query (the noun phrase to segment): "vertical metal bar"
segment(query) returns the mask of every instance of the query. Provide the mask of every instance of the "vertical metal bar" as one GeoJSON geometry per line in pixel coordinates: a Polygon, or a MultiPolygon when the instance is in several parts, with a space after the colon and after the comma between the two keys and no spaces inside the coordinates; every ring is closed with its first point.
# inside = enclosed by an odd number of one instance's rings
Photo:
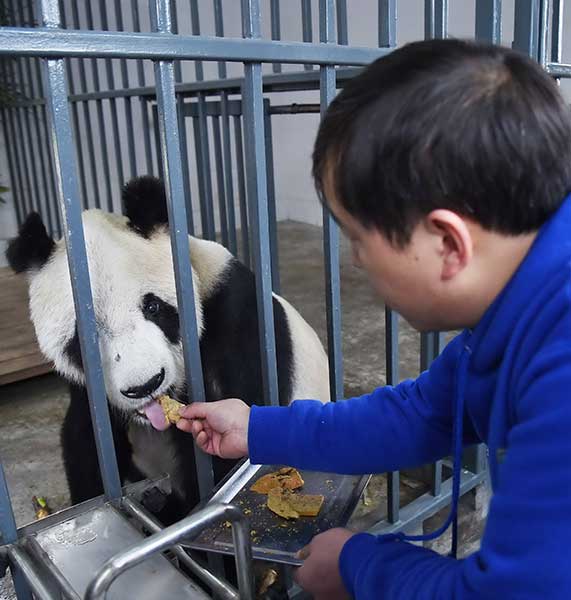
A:
{"type": "Polygon", "coordinates": [[[154,138],[156,155],[157,165],[158,174],[160,179],[164,179],[164,169],[163,165],[164,157],[162,157],[161,145],[160,140],[160,129],[158,113],[156,104],[152,106],[153,118],[153,122],[154,138]]]}
{"type": "MultiPolygon", "coordinates": [[[[103,105],[101,99],[96,99],[96,105],[97,125],[100,138],[99,142],[103,169],[103,177],[106,193],[106,208],[110,213],[113,209],[113,196],[111,186],[111,180],[110,167],[107,146],[105,121],[103,114],[103,105]]],[[[95,92],[99,92],[101,88],[100,83],[97,60],[95,58],[91,60],[92,69],[93,87],[95,92]]],[[[94,30],[94,24],[91,0],[87,0],[86,7],[87,26],[89,30],[94,30]]],[[[96,175],[94,180],[96,201],[97,203],[100,196],[97,183],[99,178],[96,175]]]]}
{"type": "MultiPolygon", "coordinates": [[[[161,143],[165,177],[165,182],[177,297],[182,342],[187,378],[193,401],[205,401],[205,395],[200,353],[195,301],[190,261],[186,211],[184,195],[176,98],[174,66],[172,61],[155,61],[155,76],[157,87],[157,102],[161,143]]],[[[208,497],[214,484],[211,458],[197,448],[196,459],[199,488],[201,498],[208,497]]],[[[155,30],[163,34],[170,34],[172,25],[169,0],[153,0],[151,8],[151,18],[155,30]]]]}
{"type": "Polygon", "coordinates": [[[228,224],[224,180],[224,168],[222,156],[222,146],[220,126],[220,117],[215,115],[212,119],[213,128],[214,150],[215,163],[217,183],[217,191],[219,206],[219,211],[221,230],[222,244],[228,248],[228,224]]]}
{"type": "MultiPolygon", "coordinates": [[[[80,137],[79,112],[79,108],[77,102],[72,102],[71,107],[74,137],[75,137],[78,157],[79,178],[81,189],[82,208],[88,208],[88,198],[86,177],[85,168],[85,161],[82,141],[80,137]]],[[[79,68],[80,59],[66,59],[66,73],[70,88],[70,93],[74,94],[76,90],[75,81],[72,68],[72,60],[75,60],[79,68]]],[[[60,11],[62,28],[67,29],[67,19],[65,9],[65,2],[60,0],[60,11]]],[[[77,12],[77,7],[74,2],[72,6],[74,17],[77,12]]],[[[74,29],[76,27],[74,22],[74,29]]]]}
{"type": "Polygon", "coordinates": [[[551,61],[561,63],[562,59],[562,45],[563,23],[564,0],[553,0],[552,30],[551,53],[551,61]]]}
{"type": "Polygon", "coordinates": [[[496,44],[501,44],[501,36],[502,0],[476,0],[475,31],[475,35],[476,39],[496,44]]]}
{"type": "MultiPolygon", "coordinates": [[[[399,375],[398,316],[399,315],[388,307],[385,310],[385,343],[386,365],[386,384],[392,386],[398,384],[399,380],[399,375]]],[[[387,473],[387,517],[390,523],[394,523],[399,520],[400,502],[400,476],[398,471],[395,471],[387,473]]]]}
{"type": "MultiPolygon", "coordinates": [[[[98,177],[95,156],[95,148],[93,138],[91,116],[88,101],[82,102],[86,136],[87,138],[87,147],[90,161],[91,189],[94,190],[93,195],[96,207],[100,208],[101,204],[99,196],[99,190],[98,177]]],[[[84,59],[79,59],[79,71],[80,89],[82,93],[86,93],[88,88],[85,68],[84,59]]],[[[80,28],[79,12],[77,4],[75,1],[72,5],[72,13],[73,25],[76,30],[80,28]]],[[[85,174],[79,176],[85,180],[81,183],[85,186],[87,185],[85,174]]],[[[86,202],[88,201],[87,194],[87,188],[85,187],[84,197],[86,202]]],[[[76,130],[79,131],[79,123],[76,130]]],[[[81,148],[81,142],[77,145],[81,148]]]]}
{"type": "MultiPolygon", "coordinates": [[[[66,225],[64,228],[81,351],[98,456],[105,494],[108,499],[119,498],[121,494],[121,486],[115,452],[98,344],[98,339],[83,230],[73,141],[72,137],[64,65],[62,59],[48,59],[45,63],[45,76],[48,110],[52,133],[52,141],[58,179],[58,193],[62,214],[66,225]]],[[[49,0],[41,0],[44,27],[59,28],[60,17],[57,5],[49,0]]]]}
{"type": "Polygon", "coordinates": [[[513,48],[525,53],[537,60],[539,59],[539,37],[540,15],[540,0],[518,0],[516,6],[514,22],[514,40],[512,46],[513,48]]]}
{"type": "MultiPolygon", "coordinates": [[[[119,130],[116,98],[110,97],[109,102],[111,116],[112,134],[114,143],[115,157],[119,187],[120,189],[125,182],[123,164],[123,158],[122,147],[119,130]]],[[[115,90],[115,81],[113,69],[113,64],[111,59],[105,59],[107,86],[109,90],[115,90]]],[[[100,8],[101,26],[104,31],[109,29],[107,13],[107,0],[100,0],[99,4],[100,8]]]]}
{"type": "MultiPolygon", "coordinates": [[[[281,30],[280,7],[280,0],[270,0],[271,33],[271,39],[277,41],[281,40],[281,30]]],[[[272,69],[274,73],[278,73],[282,72],[282,65],[279,63],[272,63],[272,69]]]]}
{"type": "Polygon", "coordinates": [[[397,7],[396,4],[396,0],[379,0],[378,3],[378,41],[379,47],[392,47],[396,46],[397,7]]]}
{"type": "MultiPolygon", "coordinates": [[[[313,28],[312,19],[311,0],[301,0],[302,31],[302,36],[303,42],[311,43],[313,40],[313,28]]],[[[312,70],[314,65],[305,64],[304,67],[305,70],[312,70]]]]}
{"type": "Polygon", "coordinates": [[[228,112],[228,99],[227,94],[223,93],[221,100],[221,116],[222,120],[223,152],[225,183],[225,194],[227,202],[228,225],[229,233],[229,242],[228,249],[235,255],[237,255],[237,241],[236,222],[234,202],[234,195],[232,169],[231,138],[230,135],[230,118],[228,112]]]}
{"type": "Polygon", "coordinates": [[[201,141],[200,129],[198,117],[192,116],[195,152],[195,157],[197,169],[197,182],[200,208],[201,228],[201,233],[203,238],[208,238],[209,225],[208,212],[208,208],[206,203],[205,180],[203,175],[204,171],[203,156],[201,141]]]}
{"type": "MultiPolygon", "coordinates": [[[[279,401],[277,373],[271,273],[270,248],[268,225],[268,212],[264,123],[264,110],[262,84],[262,63],[244,63],[245,74],[243,86],[243,102],[247,164],[248,199],[252,231],[254,266],[256,284],[259,336],[264,398],[266,404],[277,406],[279,401]]],[[[245,38],[254,39],[261,36],[260,0],[242,0],[243,33],[245,38]]]]}
{"type": "MultiPolygon", "coordinates": [[[[127,139],[127,148],[128,152],[130,177],[134,177],[137,173],[134,132],[132,106],[132,101],[131,97],[123,97],[125,115],[125,119],[127,139]]],[[[123,31],[124,27],[122,7],[122,2],[119,0],[115,0],[115,14],[118,31],[123,31]]],[[[120,59],[121,79],[122,87],[127,90],[130,86],[126,59],[120,59]]]]}
{"type": "MultiPolygon", "coordinates": [[[[339,266],[339,229],[329,211],[324,207],[323,214],[326,296],[327,330],[330,379],[330,396],[333,401],[343,398],[343,369],[341,329],[340,271],[339,266]]],[[[323,43],[335,43],[335,17],[333,0],[319,0],[320,40],[323,43]]],[[[334,66],[320,66],[320,94],[321,114],[323,115],[336,93],[336,75],[334,66]]]]}
{"type": "MultiPolygon", "coordinates": [[[[17,189],[16,172],[15,162],[13,154],[13,148],[11,144],[6,144],[6,152],[8,163],[9,172],[8,175],[10,180],[9,185],[12,191],[12,198],[13,198],[17,221],[18,227],[23,223],[24,217],[21,208],[19,199],[21,191],[17,189]]],[[[5,140],[9,140],[8,125],[7,120],[9,119],[8,110],[1,108],[0,111],[0,118],[2,122],[2,130],[5,140]]],[[[6,183],[4,179],[2,183],[6,183]]]]}
{"type": "Polygon", "coordinates": [[[538,51],[540,64],[545,67],[549,61],[550,53],[549,41],[550,25],[551,0],[541,0],[540,5],[540,17],[539,40],[539,46],[538,51]]]}
{"type": "MultiPolygon", "coordinates": [[[[189,0],[190,6],[191,27],[191,31],[192,35],[200,35],[200,22],[198,5],[197,0],[189,0]]],[[[195,66],[196,80],[201,82],[204,78],[203,61],[195,61],[195,66]]]]}
{"type": "Polygon", "coordinates": [[[198,94],[198,132],[200,144],[202,171],[197,174],[203,181],[204,207],[206,211],[206,221],[207,229],[203,236],[211,240],[215,240],[216,236],[214,215],[212,186],[210,156],[210,150],[208,132],[207,110],[205,94],[198,94]]]}
{"type": "Polygon", "coordinates": [[[337,0],[336,3],[337,31],[337,42],[341,45],[348,45],[348,25],[347,4],[347,0],[337,0]]]}
{"type": "MultiPolygon", "coordinates": [[[[215,35],[218,37],[224,37],[223,13],[221,0],[213,0],[213,6],[215,25],[215,35]]],[[[227,69],[225,61],[218,61],[218,72],[219,78],[223,79],[227,77],[227,69]]]]}
{"type": "Polygon", "coordinates": [[[183,174],[183,191],[184,191],[188,230],[190,235],[194,235],[194,221],[191,197],[190,179],[188,153],[187,142],[184,97],[180,94],[177,99],[180,140],[180,148],[183,174]]]}
{"type": "MultiPolygon", "coordinates": [[[[171,4],[170,9],[172,21],[172,34],[179,34],[178,25],[177,4],[176,0],[170,0],[171,4]]],[[[175,60],[174,64],[175,82],[182,82],[181,64],[181,60],[175,60]]]]}
{"type": "Polygon", "coordinates": [[[249,240],[249,231],[245,176],[245,167],[243,147],[243,141],[241,120],[240,116],[234,116],[234,123],[235,138],[238,186],[238,190],[240,213],[240,221],[242,245],[242,255],[244,264],[251,267],[251,256],[249,240]]]}
{"type": "Polygon", "coordinates": [[[273,141],[270,108],[269,100],[264,102],[265,126],[266,175],[267,181],[268,205],[271,267],[272,279],[272,290],[279,295],[280,291],[279,254],[277,222],[277,217],[274,170],[273,141]]]}
{"type": "Polygon", "coordinates": [[[448,0],[425,0],[425,39],[442,38],[446,38],[448,34],[448,0]]]}
{"type": "MultiPolygon", "coordinates": [[[[142,125],[146,169],[149,174],[153,173],[153,166],[151,145],[150,132],[150,124],[148,114],[148,99],[144,96],[139,97],[142,125]]],[[[132,4],[132,14],[134,31],[141,32],[140,18],[138,4],[138,0],[131,0],[132,4]]],[[[145,87],[146,81],[143,60],[137,59],[137,79],[139,87],[145,87]]]]}
{"type": "MultiPolygon", "coordinates": [[[[18,538],[17,528],[16,523],[12,509],[9,492],[7,485],[3,468],[0,461],[0,545],[6,545],[15,543],[18,538]]],[[[30,592],[29,587],[24,577],[18,568],[11,567],[14,584],[18,600],[32,600],[32,596],[30,592]]]]}

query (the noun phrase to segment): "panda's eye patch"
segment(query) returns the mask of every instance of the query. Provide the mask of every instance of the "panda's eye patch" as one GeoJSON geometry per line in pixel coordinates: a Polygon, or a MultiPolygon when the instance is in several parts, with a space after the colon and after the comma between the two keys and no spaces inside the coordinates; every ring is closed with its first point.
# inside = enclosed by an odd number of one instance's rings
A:
{"type": "Polygon", "coordinates": [[[144,318],[158,326],[163,332],[169,341],[174,344],[178,343],[180,338],[179,333],[179,324],[178,311],[174,306],[163,300],[159,297],[152,293],[148,293],[143,296],[141,303],[141,308],[144,318]]]}

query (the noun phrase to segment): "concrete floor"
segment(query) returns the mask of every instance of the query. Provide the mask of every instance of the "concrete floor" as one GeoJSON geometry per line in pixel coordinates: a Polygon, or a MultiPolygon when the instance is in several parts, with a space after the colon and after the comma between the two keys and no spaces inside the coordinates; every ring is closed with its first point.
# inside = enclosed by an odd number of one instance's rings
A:
{"type": "MultiPolygon", "coordinates": [[[[34,519],[31,499],[34,494],[46,496],[52,508],[58,510],[68,505],[68,495],[60,457],[59,430],[67,403],[66,385],[54,375],[48,375],[0,388],[0,457],[5,469],[18,526],[34,519]]],[[[385,383],[384,308],[368,285],[365,274],[351,265],[350,249],[343,240],[341,255],[343,344],[345,397],[363,394],[385,383]]],[[[279,227],[281,294],[295,305],[324,341],[326,337],[324,273],[322,263],[322,233],[320,228],[284,221],[279,227]]],[[[485,511],[485,501],[476,502],[478,510],[474,513],[474,493],[463,500],[461,529],[463,554],[477,548],[485,511]]],[[[400,324],[400,378],[415,377],[419,369],[419,335],[405,323],[400,324]]],[[[360,510],[377,518],[383,518],[386,495],[386,483],[383,476],[376,476],[370,490],[371,507],[360,510]]],[[[403,503],[425,492],[427,487],[422,482],[407,479],[400,485],[403,503]]],[[[428,529],[433,529],[445,514],[446,510],[426,524],[428,529]]],[[[445,539],[432,546],[436,549],[447,550],[445,539]]],[[[0,581],[0,600],[4,597],[0,581]]]]}

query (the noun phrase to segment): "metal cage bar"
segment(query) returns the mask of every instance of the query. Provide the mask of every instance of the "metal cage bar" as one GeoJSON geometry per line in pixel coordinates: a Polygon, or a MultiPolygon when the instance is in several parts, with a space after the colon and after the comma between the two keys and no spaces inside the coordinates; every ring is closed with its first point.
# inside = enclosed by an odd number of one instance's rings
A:
{"type": "MultiPolygon", "coordinates": [[[[252,235],[252,255],[255,275],[262,377],[264,398],[266,404],[275,406],[279,404],[272,291],[272,275],[271,271],[266,163],[264,112],[262,85],[262,62],[249,62],[244,65],[245,71],[242,96],[243,100],[244,123],[249,219],[252,235]]],[[[242,0],[243,33],[245,38],[258,39],[261,35],[260,0],[242,0]]]]}
{"type": "MultiPolygon", "coordinates": [[[[177,106],[175,94],[175,76],[173,62],[160,60],[155,63],[155,77],[157,84],[157,107],[163,162],[164,176],[175,277],[181,336],[187,378],[193,401],[205,401],[205,395],[200,353],[193,280],[190,265],[190,253],[188,237],[186,209],[184,198],[184,186],[180,148],[177,106]]],[[[210,494],[214,482],[211,458],[197,448],[195,453],[200,497],[205,498],[210,494]]],[[[170,34],[172,25],[169,0],[153,0],[151,8],[151,18],[154,28],[162,34],[170,34]]]]}
{"type": "MultiPolygon", "coordinates": [[[[324,206],[323,213],[323,229],[325,264],[326,298],[327,332],[330,379],[330,394],[331,400],[340,400],[344,397],[343,384],[343,373],[341,327],[340,271],[339,266],[339,247],[340,241],[339,228],[329,211],[324,206]]],[[[333,44],[335,40],[335,16],[333,0],[319,0],[320,40],[323,45],[333,44]]],[[[335,69],[330,66],[320,66],[320,99],[321,111],[323,116],[336,93],[336,78],[335,69]]]]}
{"type": "Polygon", "coordinates": [[[397,7],[396,0],[378,0],[378,43],[379,47],[387,47],[387,48],[396,46],[397,28],[397,7]]]}
{"type": "MultiPolygon", "coordinates": [[[[48,100],[47,104],[52,133],[53,152],[58,176],[58,192],[60,207],[65,225],[64,229],[81,352],[100,469],[106,498],[120,498],[121,488],[98,345],[98,338],[93,305],[79,198],[79,191],[68,101],[68,93],[63,59],[48,59],[45,64],[45,87],[48,100]]],[[[45,27],[56,28],[60,26],[60,17],[57,5],[49,0],[41,0],[42,17],[45,27]]]]}
{"type": "Polygon", "coordinates": [[[502,0],[476,0],[475,27],[475,35],[476,39],[496,44],[501,44],[502,26],[502,0]]]}

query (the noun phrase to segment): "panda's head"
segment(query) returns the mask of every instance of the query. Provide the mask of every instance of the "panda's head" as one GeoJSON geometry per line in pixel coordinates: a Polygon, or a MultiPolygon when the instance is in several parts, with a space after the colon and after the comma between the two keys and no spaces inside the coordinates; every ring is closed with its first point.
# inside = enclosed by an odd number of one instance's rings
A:
{"type": "MultiPolygon", "coordinates": [[[[94,209],[82,213],[92,292],[107,394],[112,405],[140,423],[152,422],[159,429],[164,420],[155,413],[159,408],[155,400],[163,392],[179,397],[184,388],[185,376],[164,188],[158,180],[144,176],[128,183],[122,192],[126,216],[113,215],[94,209]]],[[[65,244],[62,240],[55,242],[49,237],[39,216],[33,213],[25,221],[17,238],[12,241],[7,252],[9,263],[16,272],[26,272],[28,276],[31,316],[41,350],[52,361],[59,372],[70,381],[83,384],[84,376],[65,244]]],[[[200,284],[194,267],[192,271],[195,290],[198,328],[202,328],[200,284]]]]}

